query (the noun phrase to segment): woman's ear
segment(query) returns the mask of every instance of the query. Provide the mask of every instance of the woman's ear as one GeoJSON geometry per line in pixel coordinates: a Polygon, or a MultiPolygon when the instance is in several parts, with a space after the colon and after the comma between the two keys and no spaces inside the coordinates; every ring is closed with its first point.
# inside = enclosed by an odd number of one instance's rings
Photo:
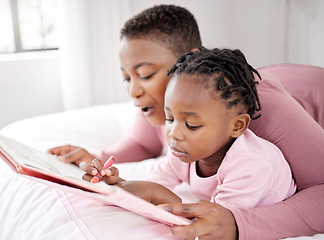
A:
{"type": "Polygon", "coordinates": [[[245,113],[237,116],[234,122],[234,124],[231,136],[232,138],[236,138],[240,136],[245,133],[245,132],[248,127],[250,122],[250,118],[249,114],[245,113]]]}
{"type": "Polygon", "coordinates": [[[190,52],[197,52],[201,51],[197,48],[193,48],[193,50],[192,48],[190,52]]]}

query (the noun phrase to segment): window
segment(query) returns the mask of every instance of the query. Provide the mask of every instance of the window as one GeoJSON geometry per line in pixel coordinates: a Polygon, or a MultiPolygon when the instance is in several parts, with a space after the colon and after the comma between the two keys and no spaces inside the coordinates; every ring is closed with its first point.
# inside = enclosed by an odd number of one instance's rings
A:
{"type": "Polygon", "coordinates": [[[58,7],[59,1],[55,0],[0,0],[0,53],[9,53],[31,51],[57,49],[58,47],[58,39],[57,35],[58,21],[58,7]]]}

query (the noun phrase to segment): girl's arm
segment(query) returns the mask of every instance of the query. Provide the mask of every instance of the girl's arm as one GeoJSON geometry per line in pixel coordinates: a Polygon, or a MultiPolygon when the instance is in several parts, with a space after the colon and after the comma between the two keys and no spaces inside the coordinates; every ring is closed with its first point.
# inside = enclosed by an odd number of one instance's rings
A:
{"type": "Polygon", "coordinates": [[[129,192],[143,199],[156,205],[168,203],[180,203],[182,202],[181,198],[167,188],[157,183],[146,181],[122,181],[117,184],[117,185],[129,192]]]}
{"type": "Polygon", "coordinates": [[[156,205],[160,204],[169,203],[182,203],[181,198],[179,197],[170,190],[162,185],[157,183],[146,181],[127,181],[119,177],[119,170],[113,166],[109,168],[105,169],[101,160],[95,158],[90,165],[84,162],[80,164],[80,168],[86,172],[83,177],[84,180],[89,181],[97,174],[100,173],[103,177],[101,179],[110,185],[114,185],[118,186],[131,193],[143,199],[156,205]]]}

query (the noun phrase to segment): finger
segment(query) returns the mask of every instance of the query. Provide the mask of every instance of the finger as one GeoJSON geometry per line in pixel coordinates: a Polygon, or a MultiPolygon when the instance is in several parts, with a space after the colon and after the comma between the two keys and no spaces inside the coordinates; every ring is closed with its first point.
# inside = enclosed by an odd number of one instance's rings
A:
{"type": "Polygon", "coordinates": [[[86,162],[82,162],[79,164],[79,168],[84,171],[89,175],[93,176],[97,174],[98,174],[98,170],[90,165],[86,162]]]}
{"type": "Polygon", "coordinates": [[[108,169],[110,170],[108,171],[111,171],[107,174],[109,175],[103,176],[102,180],[103,179],[107,184],[116,184],[119,180],[119,171],[116,167],[112,167],[108,169]]]}
{"type": "Polygon", "coordinates": [[[107,169],[106,170],[106,175],[109,176],[115,176],[119,177],[119,170],[115,167],[113,166],[107,169]]]}
{"type": "Polygon", "coordinates": [[[176,237],[188,239],[190,238],[194,239],[195,237],[199,237],[199,239],[212,239],[214,238],[209,238],[213,232],[217,232],[217,228],[211,228],[212,226],[215,227],[211,224],[207,222],[209,221],[204,219],[199,219],[199,220],[189,225],[180,226],[174,225],[172,228],[172,232],[176,237]]]}
{"type": "Polygon", "coordinates": [[[114,185],[114,184],[118,183],[119,177],[117,176],[103,176],[102,179],[104,182],[110,185],[114,185]]]}
{"type": "Polygon", "coordinates": [[[83,148],[71,146],[70,151],[66,153],[59,156],[58,155],[58,159],[64,162],[69,163],[75,162],[82,159],[82,157],[86,154],[86,150],[82,149],[83,148]]]}
{"type": "Polygon", "coordinates": [[[82,179],[87,180],[85,181],[91,182],[91,180],[93,176],[88,174],[84,174],[82,177],[82,179]]]}
{"type": "Polygon", "coordinates": [[[74,147],[69,145],[63,145],[65,146],[61,146],[49,149],[48,152],[49,153],[55,155],[64,155],[71,151],[71,147],[74,147]]]}
{"type": "Polygon", "coordinates": [[[103,166],[103,162],[99,159],[95,158],[96,159],[93,159],[92,163],[94,167],[98,169],[98,171],[102,176],[106,175],[106,172],[103,166]]]}
{"type": "Polygon", "coordinates": [[[193,218],[198,216],[203,215],[208,213],[210,209],[209,202],[203,200],[198,203],[184,204],[180,203],[168,204],[159,205],[167,211],[172,213],[176,215],[182,216],[188,218],[193,218]]]}

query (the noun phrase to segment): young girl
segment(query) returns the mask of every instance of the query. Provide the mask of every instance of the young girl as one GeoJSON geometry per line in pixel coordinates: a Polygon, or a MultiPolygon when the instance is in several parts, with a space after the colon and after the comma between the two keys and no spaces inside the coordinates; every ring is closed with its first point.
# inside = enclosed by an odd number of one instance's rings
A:
{"type": "MultiPolygon", "coordinates": [[[[294,194],[296,186],[292,178],[289,166],[279,149],[271,143],[258,137],[248,129],[250,120],[260,117],[254,113],[261,109],[253,73],[258,74],[246,61],[244,55],[238,50],[204,49],[198,52],[191,52],[182,56],[169,72],[171,78],[165,93],[166,134],[169,147],[167,160],[160,164],[149,180],[160,184],[172,190],[175,186],[182,182],[188,183],[195,194],[202,199],[218,203],[228,208],[252,208],[265,206],[282,201],[294,194]]],[[[149,182],[127,182],[119,178],[117,168],[111,168],[105,178],[109,184],[117,184],[153,203],[167,203],[176,199],[173,194],[156,185],[149,182]]]]}

